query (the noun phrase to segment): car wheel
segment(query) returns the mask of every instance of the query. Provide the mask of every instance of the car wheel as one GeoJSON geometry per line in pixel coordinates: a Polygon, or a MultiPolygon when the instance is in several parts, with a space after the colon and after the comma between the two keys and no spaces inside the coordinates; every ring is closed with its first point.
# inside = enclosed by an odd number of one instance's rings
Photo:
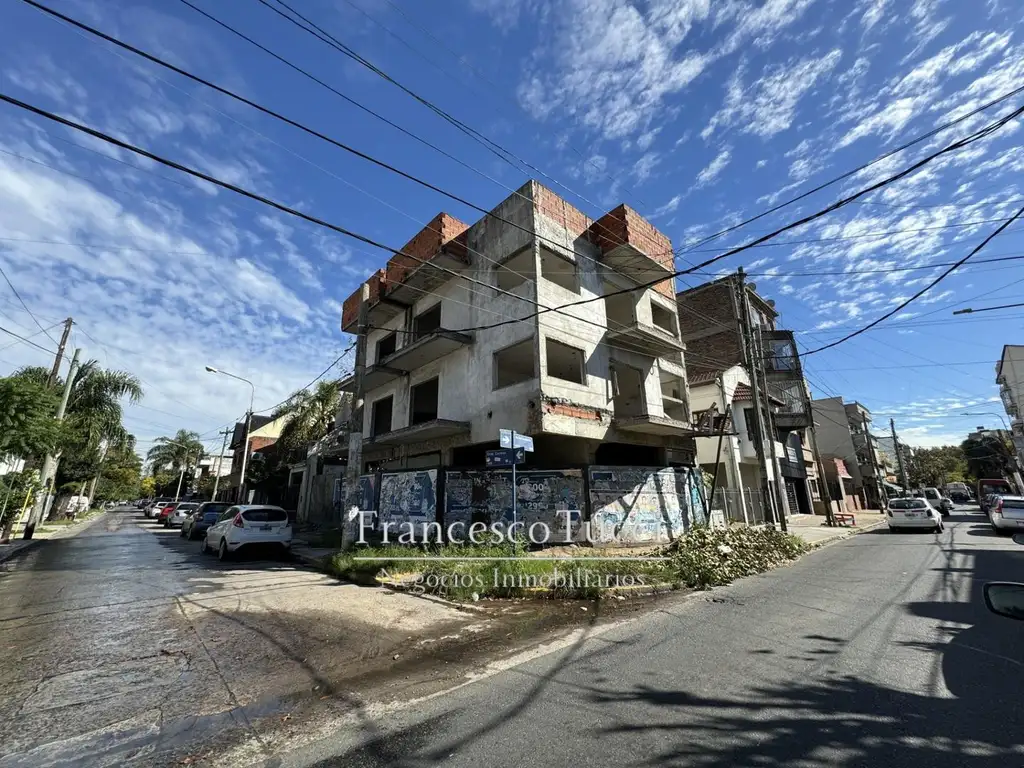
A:
{"type": "Polygon", "coordinates": [[[209,551],[208,538],[204,537],[201,543],[201,554],[207,554],[209,551]]]}
{"type": "Polygon", "coordinates": [[[220,561],[225,561],[229,559],[229,552],[227,547],[226,540],[222,538],[218,550],[218,557],[220,561]]]}
{"type": "Polygon", "coordinates": [[[184,538],[186,537],[184,526],[183,525],[179,532],[179,537],[184,538]]]}

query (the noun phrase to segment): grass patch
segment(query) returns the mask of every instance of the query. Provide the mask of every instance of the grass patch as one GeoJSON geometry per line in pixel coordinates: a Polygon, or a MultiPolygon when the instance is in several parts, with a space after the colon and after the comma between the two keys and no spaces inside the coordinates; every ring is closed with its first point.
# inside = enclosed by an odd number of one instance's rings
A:
{"type": "Polygon", "coordinates": [[[700,589],[727,584],[736,579],[766,571],[793,560],[810,549],[808,545],[798,537],[771,529],[746,528],[712,529],[700,527],[655,553],[664,560],[646,560],[626,555],[608,560],[615,550],[583,550],[561,561],[543,560],[508,545],[448,545],[359,547],[328,557],[325,568],[338,577],[361,584],[375,584],[383,582],[456,600],[469,600],[472,596],[504,598],[531,596],[574,598],[597,598],[610,587],[683,586],[700,589]],[[484,560],[479,558],[514,558],[484,560]]]}
{"type": "Polygon", "coordinates": [[[609,586],[641,587],[672,582],[672,574],[664,562],[653,562],[625,556],[611,561],[594,559],[600,555],[607,556],[607,552],[587,551],[577,556],[556,561],[538,559],[508,545],[434,545],[421,547],[391,545],[379,547],[361,547],[336,554],[330,559],[328,569],[337,576],[359,583],[367,584],[390,580],[453,600],[467,600],[473,596],[509,598],[536,595],[572,598],[595,598],[609,586]],[[477,558],[511,558],[511,560],[482,560],[477,558]],[[424,558],[411,560],[397,558],[424,558]]]}

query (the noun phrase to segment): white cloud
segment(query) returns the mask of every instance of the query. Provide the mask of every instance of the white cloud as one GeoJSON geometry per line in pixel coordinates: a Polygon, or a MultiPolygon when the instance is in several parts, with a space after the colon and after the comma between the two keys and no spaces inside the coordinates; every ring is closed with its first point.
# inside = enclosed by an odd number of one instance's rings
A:
{"type": "Polygon", "coordinates": [[[711,119],[700,135],[706,139],[722,127],[735,126],[741,131],[765,138],[769,138],[789,128],[793,122],[800,99],[831,73],[841,59],[841,50],[835,49],[824,56],[793,61],[768,67],[763,75],[748,86],[743,85],[744,70],[738,69],[727,85],[726,96],[723,106],[711,119]]]}
{"type": "Polygon", "coordinates": [[[730,162],[731,158],[731,152],[729,148],[723,148],[707,166],[701,170],[697,177],[696,182],[697,188],[702,187],[716,180],[730,162]]]}

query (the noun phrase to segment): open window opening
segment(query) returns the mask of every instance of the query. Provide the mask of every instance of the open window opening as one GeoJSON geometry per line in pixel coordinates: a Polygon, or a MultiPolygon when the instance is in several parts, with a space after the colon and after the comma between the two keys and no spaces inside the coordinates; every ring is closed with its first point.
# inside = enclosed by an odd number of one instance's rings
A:
{"type": "Polygon", "coordinates": [[[527,339],[493,353],[493,386],[496,390],[536,378],[533,339],[527,339]]]}
{"type": "Polygon", "coordinates": [[[643,376],[641,371],[619,362],[613,362],[610,367],[613,393],[614,412],[616,416],[625,417],[641,416],[645,413],[643,384],[643,376]]]}
{"type": "Polygon", "coordinates": [[[664,373],[660,374],[660,382],[664,412],[666,417],[681,421],[686,421],[685,394],[683,380],[679,377],[664,373]]]}
{"type": "Polygon", "coordinates": [[[397,348],[397,334],[393,332],[383,337],[377,341],[376,345],[375,362],[379,363],[386,358],[395,352],[397,348]]]}
{"type": "Polygon", "coordinates": [[[579,275],[576,264],[560,256],[553,251],[542,247],[540,253],[541,276],[545,279],[558,285],[576,294],[580,293],[579,275]]]}
{"type": "Polygon", "coordinates": [[[376,437],[392,431],[393,396],[388,396],[374,402],[371,411],[371,436],[376,437]]]}
{"type": "Polygon", "coordinates": [[[411,387],[410,420],[410,425],[420,424],[438,419],[439,383],[439,378],[434,378],[411,387]]]}
{"type": "Polygon", "coordinates": [[[577,384],[585,384],[584,364],[585,356],[584,351],[551,339],[546,339],[546,352],[547,372],[548,376],[577,384]]]}
{"type": "Polygon", "coordinates": [[[415,341],[441,328],[441,303],[439,302],[415,317],[413,321],[413,335],[415,341]]]}
{"type": "Polygon", "coordinates": [[[529,281],[535,281],[536,277],[535,270],[534,254],[531,248],[527,248],[503,263],[495,267],[496,285],[501,290],[511,290],[529,281]]]}
{"type": "Polygon", "coordinates": [[[651,307],[652,321],[655,326],[674,337],[678,337],[677,322],[677,318],[675,314],[654,301],[651,301],[651,307]]]}

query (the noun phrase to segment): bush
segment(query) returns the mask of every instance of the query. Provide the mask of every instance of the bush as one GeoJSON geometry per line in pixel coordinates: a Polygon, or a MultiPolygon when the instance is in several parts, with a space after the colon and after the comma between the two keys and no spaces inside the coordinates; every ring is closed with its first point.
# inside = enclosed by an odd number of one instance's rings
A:
{"type": "Polygon", "coordinates": [[[714,529],[699,527],[665,548],[662,553],[670,558],[671,567],[680,581],[687,586],[700,589],[727,584],[738,578],[764,572],[795,559],[808,550],[808,545],[798,537],[769,528],[734,527],[725,529],[714,529]]]}

